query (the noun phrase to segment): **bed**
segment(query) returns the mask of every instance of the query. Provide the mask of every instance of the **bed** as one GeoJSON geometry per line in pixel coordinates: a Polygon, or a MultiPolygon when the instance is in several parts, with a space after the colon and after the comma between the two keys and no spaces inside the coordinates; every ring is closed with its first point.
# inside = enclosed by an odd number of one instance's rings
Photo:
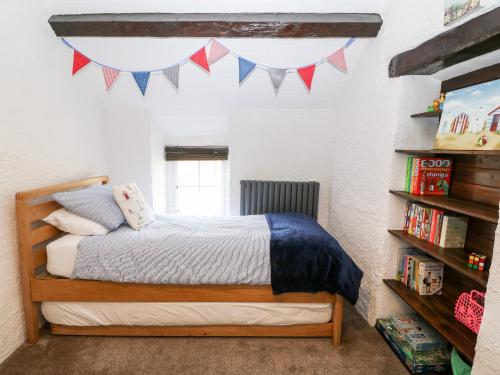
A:
{"type": "Polygon", "coordinates": [[[61,207],[49,197],[54,193],[81,188],[97,184],[108,184],[108,176],[101,176],[24,192],[16,193],[16,202],[23,297],[28,342],[33,343],[38,340],[41,309],[51,325],[51,333],[72,335],[155,336],[250,336],[331,337],[334,346],[340,345],[343,307],[343,298],[339,294],[322,291],[314,292],[276,292],[270,285],[224,284],[184,285],[73,279],[68,278],[74,265],[73,255],[81,239],[65,235],[52,225],[42,224],[40,220],[61,207]]]}

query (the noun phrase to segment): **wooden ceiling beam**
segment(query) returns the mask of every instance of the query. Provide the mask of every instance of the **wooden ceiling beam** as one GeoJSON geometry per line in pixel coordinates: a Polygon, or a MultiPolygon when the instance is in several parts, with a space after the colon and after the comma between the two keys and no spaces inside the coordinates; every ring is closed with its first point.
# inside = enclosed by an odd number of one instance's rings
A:
{"type": "Polygon", "coordinates": [[[496,50],[500,49],[500,7],[497,8],[476,17],[452,29],[440,34],[412,49],[399,54],[393,57],[389,65],[389,77],[397,77],[407,75],[429,75],[459,63],[496,50]]]}
{"type": "Polygon", "coordinates": [[[205,37],[238,38],[322,38],[345,37],[377,37],[383,21],[379,14],[367,13],[181,13],[150,13],[146,14],[132,13],[114,14],[52,15],[48,21],[57,36],[62,37],[205,37]]]}

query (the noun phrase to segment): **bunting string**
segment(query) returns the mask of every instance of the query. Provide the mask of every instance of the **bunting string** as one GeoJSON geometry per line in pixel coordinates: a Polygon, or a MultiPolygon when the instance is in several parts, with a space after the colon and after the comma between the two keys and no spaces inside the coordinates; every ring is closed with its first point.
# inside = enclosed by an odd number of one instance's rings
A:
{"type": "Polygon", "coordinates": [[[130,74],[136,83],[142,95],[146,94],[148,83],[151,75],[163,75],[178,91],[179,87],[179,77],[180,71],[179,67],[187,63],[191,62],[209,74],[211,66],[228,54],[238,59],[239,71],[239,82],[241,86],[256,69],[267,71],[275,93],[277,95],[286,75],[290,73],[296,73],[302,80],[309,93],[311,89],[316,67],[321,64],[327,62],[341,72],[347,75],[348,69],[344,51],[355,42],[355,38],[348,39],[344,45],[326,57],[305,66],[293,67],[275,67],[251,61],[229,49],[216,39],[212,39],[192,54],[173,64],[163,67],[142,71],[125,70],[104,64],[82,53],[63,37],[62,42],[73,50],[73,60],[72,75],[76,74],[91,62],[102,69],[106,91],[109,91],[121,73],[130,74]]]}

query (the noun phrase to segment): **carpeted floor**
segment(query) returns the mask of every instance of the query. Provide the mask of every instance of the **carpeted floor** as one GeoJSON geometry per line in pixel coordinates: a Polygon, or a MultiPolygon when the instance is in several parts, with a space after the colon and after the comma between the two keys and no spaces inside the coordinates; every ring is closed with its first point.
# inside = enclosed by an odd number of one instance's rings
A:
{"type": "Polygon", "coordinates": [[[343,343],[338,349],[332,348],[330,339],[324,338],[139,338],[74,337],[66,336],[53,336],[46,330],[41,340],[35,345],[23,345],[0,366],[0,375],[29,375],[33,374],[64,375],[173,374],[179,375],[190,374],[254,374],[263,375],[298,374],[317,374],[342,375],[346,374],[379,375],[404,375],[408,373],[381,337],[351,306],[347,304],[344,314],[343,343]]]}

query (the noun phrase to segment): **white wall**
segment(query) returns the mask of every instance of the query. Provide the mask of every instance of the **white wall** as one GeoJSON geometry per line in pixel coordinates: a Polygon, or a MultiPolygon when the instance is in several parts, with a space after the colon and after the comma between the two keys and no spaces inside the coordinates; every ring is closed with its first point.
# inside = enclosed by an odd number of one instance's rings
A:
{"type": "Polygon", "coordinates": [[[328,211],[330,176],[330,150],[336,145],[333,130],[334,124],[333,120],[335,112],[330,109],[307,110],[301,109],[237,111],[230,114],[228,140],[230,156],[231,178],[230,188],[231,206],[231,214],[238,215],[240,198],[240,180],[247,179],[259,179],[305,181],[316,181],[320,183],[320,190],[318,220],[322,225],[326,226],[328,219],[328,211]]]}
{"type": "Polygon", "coordinates": [[[2,90],[0,94],[1,107],[0,118],[0,222],[0,281],[0,363],[25,340],[24,321],[21,297],[15,219],[15,192],[106,173],[104,150],[100,128],[100,118],[95,103],[86,94],[86,82],[75,84],[70,75],[71,57],[64,54],[65,49],[55,37],[46,22],[48,15],[37,0],[19,2],[5,0],[0,3],[0,32],[2,36],[2,56],[0,63],[2,90]]]}
{"type": "Polygon", "coordinates": [[[143,108],[126,106],[122,107],[112,106],[103,110],[100,125],[103,129],[104,133],[106,148],[106,158],[109,170],[110,182],[114,185],[122,184],[134,181],[144,194],[148,202],[153,202],[152,184],[153,184],[151,143],[152,139],[150,113],[143,108]]]}

